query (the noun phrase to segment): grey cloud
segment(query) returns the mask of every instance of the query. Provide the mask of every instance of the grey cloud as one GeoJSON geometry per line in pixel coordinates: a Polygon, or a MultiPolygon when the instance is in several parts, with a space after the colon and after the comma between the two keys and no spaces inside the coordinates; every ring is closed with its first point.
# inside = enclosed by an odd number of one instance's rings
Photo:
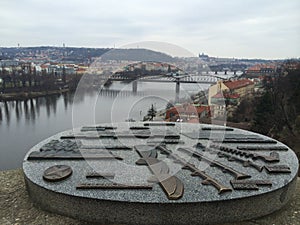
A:
{"type": "Polygon", "coordinates": [[[226,1],[196,0],[185,1],[177,0],[168,0],[164,1],[158,0],[128,0],[124,1],[114,0],[107,1],[91,0],[66,0],[62,1],[54,0],[1,0],[0,5],[0,45],[15,45],[19,43],[26,45],[38,45],[42,43],[48,44],[66,42],[70,45],[87,46],[100,46],[109,45],[127,43],[146,40],[167,41],[189,49],[195,53],[202,51],[222,56],[251,57],[256,54],[260,57],[280,57],[283,51],[274,51],[278,46],[286,45],[282,57],[299,57],[300,50],[298,42],[300,31],[300,2],[296,0],[283,1],[279,0],[230,0],[226,1]],[[269,47],[263,54],[261,50],[262,47],[269,47]]]}

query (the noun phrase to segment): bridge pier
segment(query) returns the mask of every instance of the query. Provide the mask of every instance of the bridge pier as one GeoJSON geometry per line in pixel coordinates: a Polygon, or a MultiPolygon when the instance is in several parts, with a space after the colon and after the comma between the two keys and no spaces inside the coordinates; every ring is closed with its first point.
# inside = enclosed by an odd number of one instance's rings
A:
{"type": "Polygon", "coordinates": [[[179,102],[179,98],[180,88],[180,82],[178,78],[176,80],[176,92],[175,103],[179,102]]]}
{"type": "Polygon", "coordinates": [[[133,93],[137,93],[137,80],[134,80],[132,83],[132,91],[133,93]]]}

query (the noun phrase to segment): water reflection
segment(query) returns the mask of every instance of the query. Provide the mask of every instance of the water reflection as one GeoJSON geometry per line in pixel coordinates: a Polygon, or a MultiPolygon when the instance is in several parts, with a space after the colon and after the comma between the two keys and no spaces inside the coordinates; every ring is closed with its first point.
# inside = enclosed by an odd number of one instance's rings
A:
{"type": "MultiPolygon", "coordinates": [[[[35,121],[40,117],[41,113],[41,108],[46,110],[47,118],[49,118],[56,115],[57,111],[57,105],[61,98],[63,99],[64,110],[67,111],[69,107],[69,105],[73,103],[73,99],[74,93],[65,93],[61,95],[55,95],[43,97],[32,99],[22,100],[8,101],[0,102],[0,121],[4,121],[9,128],[12,117],[15,121],[17,125],[24,120],[26,124],[30,123],[35,124],[35,121]]],[[[83,98],[80,100],[82,101],[85,99],[83,98]]]]}
{"type": "Polygon", "coordinates": [[[10,169],[20,167],[23,159],[28,150],[41,141],[59,132],[83,125],[94,123],[121,121],[130,118],[137,120],[143,119],[149,107],[157,102],[156,108],[165,107],[166,102],[164,97],[159,99],[154,96],[167,96],[166,99],[174,99],[174,85],[163,86],[163,84],[152,84],[140,84],[138,92],[134,95],[131,90],[131,86],[127,86],[123,84],[113,84],[109,90],[93,90],[83,91],[74,97],[75,93],[66,93],[59,95],[55,95],[33,99],[14,101],[0,102],[0,169],[10,169]],[[77,118],[78,124],[75,123],[77,118]]]}
{"type": "Polygon", "coordinates": [[[17,123],[19,123],[20,119],[21,119],[21,115],[20,111],[19,107],[20,109],[20,101],[17,100],[15,106],[15,111],[17,123]]]}
{"type": "Polygon", "coordinates": [[[1,123],[3,119],[2,114],[2,105],[0,103],[0,121],[1,123]]]}
{"type": "Polygon", "coordinates": [[[30,99],[30,108],[31,120],[35,121],[36,117],[35,107],[34,104],[34,100],[32,99],[30,99]]]}
{"type": "Polygon", "coordinates": [[[68,93],[64,93],[63,96],[64,107],[65,111],[67,111],[69,102],[68,101],[68,93]]]}
{"type": "Polygon", "coordinates": [[[35,101],[35,110],[37,114],[37,116],[40,116],[40,102],[39,98],[36,98],[35,101]]]}
{"type": "MultiPolygon", "coordinates": [[[[158,90],[157,88],[153,87],[153,84],[147,85],[141,83],[141,90],[143,87],[143,91],[138,91],[137,93],[133,93],[130,86],[122,84],[118,86],[116,85],[109,89],[96,90],[82,90],[76,93],[76,97],[74,99],[75,93],[65,93],[32,99],[0,102],[0,121],[5,121],[8,128],[12,119],[17,125],[23,121],[27,124],[35,124],[37,120],[43,117],[43,121],[46,117],[48,120],[53,117],[60,116],[62,112],[69,113],[72,109],[71,105],[77,105],[89,99],[94,102],[94,104],[99,103],[99,110],[104,110],[104,113],[110,114],[111,107],[122,108],[123,105],[142,98],[143,99],[147,96],[160,96],[158,95],[166,96],[167,99],[172,99],[174,95],[173,87],[158,90]],[[57,106],[59,101],[61,105],[62,106],[57,106]]],[[[93,102],[85,103],[85,107],[96,107],[92,104],[93,102]]],[[[85,109],[81,108],[80,109],[76,108],[76,110],[85,111],[85,109]]],[[[150,99],[147,104],[152,105],[150,99]]],[[[136,117],[142,117],[142,115],[136,117]]],[[[104,122],[110,122],[109,120],[104,122]]]]}
{"type": "Polygon", "coordinates": [[[4,102],[4,108],[6,119],[7,125],[8,127],[10,123],[10,119],[9,104],[7,102],[4,102]]]}
{"type": "Polygon", "coordinates": [[[23,101],[24,110],[25,116],[25,121],[28,123],[30,119],[30,115],[28,109],[28,102],[27,104],[28,100],[24,100],[26,101],[23,101]]]}

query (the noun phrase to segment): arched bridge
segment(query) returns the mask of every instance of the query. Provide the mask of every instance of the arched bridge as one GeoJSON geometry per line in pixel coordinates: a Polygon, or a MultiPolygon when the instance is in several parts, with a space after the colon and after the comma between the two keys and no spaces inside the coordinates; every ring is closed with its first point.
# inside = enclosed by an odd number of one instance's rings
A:
{"type": "Polygon", "coordinates": [[[116,81],[125,81],[132,82],[130,81],[149,82],[153,82],[168,83],[173,82],[188,83],[213,84],[217,82],[219,80],[224,78],[216,76],[204,75],[177,75],[179,76],[173,75],[164,75],[146,76],[135,78],[128,77],[120,75],[114,75],[110,77],[107,80],[111,82],[116,81]]]}
{"type": "Polygon", "coordinates": [[[132,82],[132,90],[135,94],[137,92],[138,82],[148,82],[171,83],[176,83],[176,96],[179,97],[180,87],[180,83],[187,83],[196,84],[194,83],[203,84],[215,84],[219,80],[226,78],[215,75],[193,75],[185,73],[184,71],[173,65],[165,63],[153,62],[141,62],[139,63],[131,64],[124,68],[124,70],[115,73],[111,76],[106,78],[105,86],[115,81],[132,82]]]}

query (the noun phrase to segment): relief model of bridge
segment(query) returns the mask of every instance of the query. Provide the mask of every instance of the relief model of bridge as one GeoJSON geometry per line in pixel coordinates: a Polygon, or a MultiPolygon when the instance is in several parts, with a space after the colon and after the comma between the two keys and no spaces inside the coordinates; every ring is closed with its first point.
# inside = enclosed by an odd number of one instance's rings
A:
{"type": "Polygon", "coordinates": [[[28,191],[32,200],[46,210],[88,221],[108,223],[153,224],[206,224],[222,222],[229,222],[252,218],[268,214],[284,206],[294,192],[298,168],[298,159],[290,148],[275,140],[265,136],[234,128],[210,125],[175,123],[152,123],[128,122],[130,123],[105,124],[93,126],[86,126],[73,130],[62,132],[43,141],[31,149],[24,159],[23,168],[28,191]],[[222,207],[222,214],[215,213],[216,207],[222,207]],[[158,204],[160,217],[157,216],[158,204]],[[244,209],[241,213],[240,208],[244,209]]]}

